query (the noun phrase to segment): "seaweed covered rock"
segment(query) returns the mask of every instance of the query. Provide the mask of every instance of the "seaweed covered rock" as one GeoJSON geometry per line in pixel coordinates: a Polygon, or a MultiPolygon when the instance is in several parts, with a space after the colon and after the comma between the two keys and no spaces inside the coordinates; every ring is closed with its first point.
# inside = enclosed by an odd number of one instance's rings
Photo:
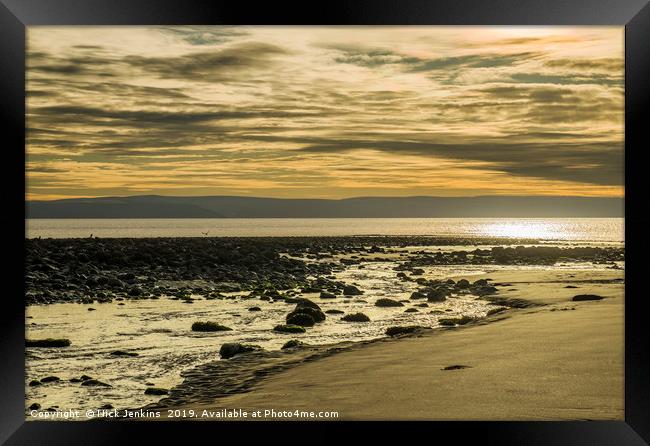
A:
{"type": "Polygon", "coordinates": [[[366,315],[362,313],[355,313],[353,314],[349,314],[342,317],[341,320],[348,322],[369,322],[370,318],[366,315]]]}
{"type": "Polygon", "coordinates": [[[161,388],[151,387],[150,387],[145,390],[144,394],[147,395],[167,395],[169,392],[169,390],[161,388]]]}
{"type": "Polygon", "coordinates": [[[301,310],[295,310],[288,314],[286,319],[287,325],[298,325],[304,327],[311,327],[315,324],[315,320],[311,315],[306,313],[301,310]]]}
{"type": "Polygon", "coordinates": [[[343,289],[343,294],[347,296],[352,296],[361,295],[364,293],[355,286],[351,285],[345,285],[343,289]]]}
{"type": "Polygon", "coordinates": [[[424,299],[427,297],[426,294],[423,293],[419,291],[414,291],[409,298],[415,300],[420,299],[424,299]]]}
{"type": "Polygon", "coordinates": [[[305,328],[299,325],[285,325],[279,324],[281,325],[276,325],[273,330],[277,332],[284,333],[304,333],[306,332],[305,328]]]}
{"type": "Polygon", "coordinates": [[[121,350],[117,350],[110,353],[111,356],[116,356],[133,357],[137,357],[138,355],[138,353],[133,352],[129,352],[121,350]]]}
{"type": "Polygon", "coordinates": [[[324,312],[327,314],[344,314],[344,311],[336,309],[331,309],[324,312]]]}
{"type": "Polygon", "coordinates": [[[438,320],[439,324],[445,326],[464,325],[470,322],[474,321],[474,318],[467,316],[463,316],[459,318],[442,318],[438,320]]]}
{"type": "Polygon", "coordinates": [[[456,288],[462,289],[466,289],[469,288],[470,284],[468,280],[464,279],[461,279],[455,284],[456,288]]]}
{"type": "Polygon", "coordinates": [[[299,347],[306,345],[306,344],[298,340],[293,339],[295,340],[290,340],[285,343],[281,348],[282,350],[287,349],[299,347]]]}
{"type": "Polygon", "coordinates": [[[70,339],[60,339],[46,338],[48,339],[30,340],[26,340],[25,343],[26,347],[67,347],[71,345],[70,339]]]}
{"type": "Polygon", "coordinates": [[[603,298],[602,296],[590,294],[580,294],[582,295],[577,295],[572,298],[572,301],[585,301],[602,300],[603,298]]]}
{"type": "Polygon", "coordinates": [[[428,329],[428,327],[414,326],[393,326],[395,327],[390,327],[386,329],[386,335],[393,337],[407,334],[411,334],[419,331],[424,329],[428,329]]]}
{"type": "Polygon", "coordinates": [[[231,358],[236,355],[246,353],[257,351],[261,351],[263,349],[259,346],[250,344],[232,343],[227,343],[222,345],[220,349],[219,354],[222,359],[227,359],[231,358]]]}
{"type": "Polygon", "coordinates": [[[427,293],[427,301],[430,302],[442,302],[446,301],[446,297],[447,293],[446,289],[441,288],[437,288],[432,290],[427,293]]]}
{"type": "Polygon", "coordinates": [[[404,306],[404,304],[398,301],[392,299],[384,298],[380,298],[375,302],[375,306],[382,307],[400,307],[404,306]]]}
{"type": "Polygon", "coordinates": [[[84,380],[81,384],[82,386],[95,387],[112,387],[111,385],[95,379],[87,379],[89,380],[84,380]]]}
{"type": "Polygon", "coordinates": [[[222,325],[215,322],[209,321],[201,322],[203,321],[197,321],[192,324],[191,329],[192,331],[201,332],[210,332],[227,331],[231,331],[232,329],[228,327],[222,325]]]}

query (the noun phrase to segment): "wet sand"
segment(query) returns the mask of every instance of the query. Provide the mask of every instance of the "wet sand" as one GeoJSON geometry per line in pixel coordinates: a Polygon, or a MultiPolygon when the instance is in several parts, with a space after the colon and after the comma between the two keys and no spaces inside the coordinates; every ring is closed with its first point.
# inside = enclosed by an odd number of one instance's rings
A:
{"type": "MultiPolygon", "coordinates": [[[[466,326],[426,332],[417,336],[356,345],[337,353],[298,363],[260,379],[243,393],[237,393],[174,407],[198,411],[226,409],[293,411],[338,411],[342,420],[620,420],[624,419],[624,298],[623,271],[550,271],[494,271],[488,275],[494,282],[506,282],[512,285],[500,287],[499,297],[524,299],[545,305],[526,309],[512,309],[466,326]],[[598,301],[571,302],[575,294],[596,294],[606,298],[598,301]],[[453,370],[442,370],[453,365],[470,366],[453,370]]],[[[207,388],[217,384],[206,376],[201,385],[207,388]]],[[[193,389],[199,394],[206,389],[193,389]]]]}

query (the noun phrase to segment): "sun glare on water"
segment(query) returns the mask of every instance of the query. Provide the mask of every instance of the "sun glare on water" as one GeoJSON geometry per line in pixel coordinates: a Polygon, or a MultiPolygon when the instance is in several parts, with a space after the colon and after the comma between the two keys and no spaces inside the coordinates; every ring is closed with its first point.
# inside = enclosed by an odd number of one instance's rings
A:
{"type": "Polygon", "coordinates": [[[551,239],[564,238],[560,227],[546,222],[529,222],[520,222],[498,223],[487,225],[483,230],[485,236],[495,237],[518,238],[551,239]]]}

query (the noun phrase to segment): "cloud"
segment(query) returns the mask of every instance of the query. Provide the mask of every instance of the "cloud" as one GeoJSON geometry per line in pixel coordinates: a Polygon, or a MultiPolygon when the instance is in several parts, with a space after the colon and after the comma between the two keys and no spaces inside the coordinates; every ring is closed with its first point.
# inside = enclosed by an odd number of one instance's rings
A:
{"type": "Polygon", "coordinates": [[[259,42],[246,42],[219,49],[190,53],[175,57],[126,56],[123,60],[130,65],[158,75],[163,78],[173,78],[185,80],[213,81],[235,81],[245,72],[256,70],[268,70],[274,65],[274,56],[290,54],[287,50],[276,45],[259,42]]]}
{"type": "Polygon", "coordinates": [[[211,27],[179,26],[113,30],[101,36],[72,28],[36,29],[30,33],[27,92],[27,148],[30,176],[28,188],[46,196],[52,189],[63,195],[67,191],[152,191],[164,184],[192,193],[247,193],[263,189],[276,196],[342,195],[384,193],[392,188],[404,194],[549,193],[550,187],[589,194],[620,194],[623,183],[623,88],[622,55],[608,39],[601,49],[592,28],[587,36],[576,32],[566,43],[535,38],[512,39],[498,48],[494,39],[482,39],[487,44],[471,45],[461,37],[438,28],[335,28],[211,27]],[[580,49],[579,57],[571,58],[567,45],[580,49]],[[580,48],[581,39],[594,48],[580,48]]]}

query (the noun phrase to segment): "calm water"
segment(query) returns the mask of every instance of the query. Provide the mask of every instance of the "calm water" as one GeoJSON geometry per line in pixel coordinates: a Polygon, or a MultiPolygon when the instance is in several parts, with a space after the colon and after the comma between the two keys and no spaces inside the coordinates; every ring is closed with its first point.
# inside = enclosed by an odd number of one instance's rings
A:
{"type": "Polygon", "coordinates": [[[451,237],[501,237],[534,238],[548,240],[624,242],[624,218],[406,218],[366,218],[288,219],[26,219],[26,233],[28,238],[72,238],[87,237],[91,234],[98,237],[189,237],[214,236],[335,236],[358,235],[417,235],[451,237]]]}

